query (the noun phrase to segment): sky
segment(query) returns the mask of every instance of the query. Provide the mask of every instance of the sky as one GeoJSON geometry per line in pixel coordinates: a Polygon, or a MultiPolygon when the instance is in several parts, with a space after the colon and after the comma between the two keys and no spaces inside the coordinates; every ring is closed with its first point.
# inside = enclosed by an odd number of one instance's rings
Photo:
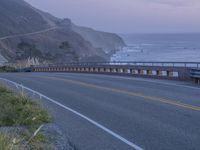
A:
{"type": "Polygon", "coordinates": [[[52,14],[60,18],[70,18],[75,24],[83,26],[91,27],[98,30],[119,33],[189,33],[187,32],[196,33],[200,33],[200,0],[26,0],[34,6],[52,14]]]}

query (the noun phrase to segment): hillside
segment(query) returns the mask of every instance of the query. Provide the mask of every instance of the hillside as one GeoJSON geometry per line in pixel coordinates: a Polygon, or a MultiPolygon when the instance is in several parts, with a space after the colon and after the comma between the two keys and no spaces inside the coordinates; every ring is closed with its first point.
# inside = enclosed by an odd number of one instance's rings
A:
{"type": "Polygon", "coordinates": [[[31,9],[30,8],[27,3],[26,3],[21,0],[0,0],[0,35],[1,37],[9,35],[13,35],[15,34],[31,32],[48,28],[49,26],[48,24],[38,13],[31,9]]]}
{"type": "Polygon", "coordinates": [[[97,31],[91,28],[76,26],[78,25],[73,25],[72,28],[72,30],[80,34],[85,39],[91,43],[92,43],[93,46],[97,48],[103,48],[103,50],[107,53],[111,53],[115,51],[120,50],[123,46],[124,48],[125,44],[121,37],[117,36],[116,35],[116,34],[104,32],[97,31]]]}
{"type": "Polygon", "coordinates": [[[125,45],[122,39],[118,35],[114,34],[97,31],[88,28],[76,26],[68,19],[60,19],[53,16],[45,12],[38,10],[22,0],[0,0],[0,54],[10,62],[15,62],[20,60],[24,60],[30,57],[35,57],[45,61],[56,63],[72,62],[88,60],[87,61],[93,60],[97,61],[108,60],[109,58],[109,52],[118,50],[121,47],[125,45]]]}

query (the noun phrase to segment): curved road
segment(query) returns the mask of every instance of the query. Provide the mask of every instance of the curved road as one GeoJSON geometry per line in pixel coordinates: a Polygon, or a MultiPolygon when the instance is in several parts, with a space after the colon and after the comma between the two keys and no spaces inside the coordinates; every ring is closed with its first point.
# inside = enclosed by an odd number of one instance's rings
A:
{"type": "Polygon", "coordinates": [[[183,82],[173,81],[143,79],[101,75],[83,74],[61,73],[14,73],[12,74],[0,74],[0,78],[5,78],[24,85],[47,96],[63,106],[61,106],[46,100],[43,101],[55,117],[55,122],[70,139],[71,142],[76,145],[78,150],[129,150],[133,149],[158,150],[200,150],[200,88],[183,82]],[[84,116],[78,115],[64,108],[66,107],[72,109],[84,116]],[[92,123],[86,119],[88,118],[96,123],[92,123]],[[102,127],[97,125],[102,125],[102,127]]]}
{"type": "Polygon", "coordinates": [[[43,33],[51,31],[56,29],[59,27],[54,26],[56,27],[53,27],[42,30],[34,32],[27,33],[21,34],[11,35],[3,37],[0,37],[0,41],[13,38],[21,37],[34,35],[43,33]]]}

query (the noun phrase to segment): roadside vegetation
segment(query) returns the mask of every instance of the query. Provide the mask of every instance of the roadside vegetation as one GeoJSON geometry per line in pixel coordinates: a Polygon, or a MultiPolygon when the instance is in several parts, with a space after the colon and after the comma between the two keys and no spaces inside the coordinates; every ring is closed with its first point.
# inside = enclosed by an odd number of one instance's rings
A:
{"type": "Polygon", "coordinates": [[[16,69],[14,67],[6,66],[1,66],[0,68],[0,72],[16,72],[16,69]]]}
{"type": "Polygon", "coordinates": [[[5,135],[0,133],[0,150],[5,150],[3,149],[8,150],[13,150],[11,149],[15,150],[19,150],[21,149],[17,146],[13,146],[15,145],[12,143],[11,144],[11,139],[7,136],[5,135]]]}
{"type": "Polygon", "coordinates": [[[51,117],[45,109],[35,102],[34,102],[28,97],[22,95],[18,95],[4,87],[0,86],[0,150],[49,150],[53,149],[53,146],[52,146],[48,143],[48,139],[44,134],[40,132],[40,130],[44,124],[49,123],[53,120],[52,119],[51,117]],[[6,132],[3,131],[6,130],[6,132]]]}

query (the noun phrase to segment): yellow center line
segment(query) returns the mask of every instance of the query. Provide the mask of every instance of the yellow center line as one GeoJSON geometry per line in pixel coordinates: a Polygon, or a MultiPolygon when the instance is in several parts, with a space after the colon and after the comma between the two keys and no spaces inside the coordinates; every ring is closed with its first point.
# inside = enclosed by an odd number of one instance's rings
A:
{"type": "Polygon", "coordinates": [[[86,87],[92,88],[99,89],[106,91],[110,91],[112,92],[119,93],[132,96],[143,98],[146,100],[148,100],[155,101],[167,104],[184,108],[186,108],[191,110],[200,111],[200,107],[180,102],[177,100],[171,100],[163,98],[156,97],[152,96],[148,96],[141,93],[138,93],[114,88],[101,86],[92,84],[79,81],[72,80],[68,79],[59,78],[55,77],[48,77],[36,76],[32,76],[35,77],[49,79],[54,80],[61,81],[73,84],[80,85],[86,87]]]}

